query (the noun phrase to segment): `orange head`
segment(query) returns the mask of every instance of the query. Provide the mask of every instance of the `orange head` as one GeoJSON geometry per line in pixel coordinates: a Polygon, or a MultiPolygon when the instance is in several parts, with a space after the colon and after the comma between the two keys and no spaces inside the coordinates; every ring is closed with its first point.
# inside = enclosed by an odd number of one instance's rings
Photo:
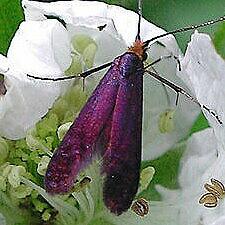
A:
{"type": "Polygon", "coordinates": [[[131,52],[137,55],[140,59],[141,60],[145,60],[145,45],[146,47],[145,43],[140,40],[136,40],[133,45],[134,46],[132,46],[128,48],[128,52],[131,52]]]}

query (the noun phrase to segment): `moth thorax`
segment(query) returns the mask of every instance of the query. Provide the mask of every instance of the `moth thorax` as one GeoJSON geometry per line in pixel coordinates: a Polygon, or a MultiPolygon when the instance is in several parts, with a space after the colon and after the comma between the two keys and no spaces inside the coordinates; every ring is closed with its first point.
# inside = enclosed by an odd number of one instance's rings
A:
{"type": "Polygon", "coordinates": [[[134,42],[133,46],[132,46],[128,48],[128,52],[131,52],[137,55],[140,59],[141,60],[143,60],[145,51],[144,43],[142,41],[138,40],[134,42]]]}

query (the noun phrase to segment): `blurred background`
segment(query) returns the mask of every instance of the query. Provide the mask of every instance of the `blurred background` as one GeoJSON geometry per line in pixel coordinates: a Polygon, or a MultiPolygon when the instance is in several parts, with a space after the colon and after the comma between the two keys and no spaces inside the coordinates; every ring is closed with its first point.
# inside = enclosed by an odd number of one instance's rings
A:
{"type": "MultiPolygon", "coordinates": [[[[188,25],[197,24],[225,15],[225,0],[213,0],[215,1],[207,0],[143,0],[143,14],[146,19],[160,27],[168,31],[181,27],[188,26],[188,25]]],[[[133,10],[136,10],[137,6],[136,0],[124,0],[120,1],[114,0],[108,0],[104,2],[106,2],[114,4],[118,4],[124,6],[133,10]]],[[[176,37],[179,44],[183,52],[188,41],[189,41],[191,32],[186,32],[188,33],[177,34],[176,37]]],[[[210,27],[199,30],[203,32],[208,32],[212,35],[219,25],[215,25],[210,27]]]]}

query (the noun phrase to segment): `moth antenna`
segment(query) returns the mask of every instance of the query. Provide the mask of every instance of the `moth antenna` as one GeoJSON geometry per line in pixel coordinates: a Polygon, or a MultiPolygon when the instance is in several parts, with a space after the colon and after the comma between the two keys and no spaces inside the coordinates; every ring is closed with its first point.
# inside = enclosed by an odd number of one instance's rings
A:
{"type": "Polygon", "coordinates": [[[223,17],[220,17],[214,20],[208,21],[205,22],[200,24],[194,25],[189,26],[181,28],[168,32],[164,34],[159,35],[148,40],[144,42],[146,47],[150,44],[149,43],[159,38],[167,36],[171,34],[174,34],[184,32],[191,30],[192,30],[203,27],[211,25],[216,23],[221,22],[225,20],[225,16],[221,16],[223,17]]]}
{"type": "Polygon", "coordinates": [[[163,83],[167,86],[173,90],[178,94],[182,94],[192,101],[199,105],[200,107],[201,108],[205,110],[215,118],[218,122],[218,123],[222,125],[223,123],[220,119],[216,112],[215,111],[200,103],[196,98],[192,96],[183,89],[182,88],[178,86],[166,79],[162,77],[158,74],[147,70],[144,71],[148,73],[148,74],[157,80],[158,80],[163,83]]]}
{"type": "Polygon", "coordinates": [[[85,78],[93,73],[97,72],[108,67],[113,63],[111,62],[107,62],[109,63],[106,63],[102,65],[91,69],[86,71],[85,72],[70,76],[66,77],[68,76],[59,77],[55,78],[51,77],[40,77],[27,74],[28,77],[35,79],[47,81],[58,81],[71,80],[77,78],[85,78]]]}
{"type": "Polygon", "coordinates": [[[175,101],[175,105],[177,106],[178,105],[179,97],[179,92],[177,92],[176,100],[175,101]]]}
{"type": "Polygon", "coordinates": [[[135,40],[136,41],[141,39],[140,34],[141,19],[142,17],[142,0],[138,0],[138,12],[137,12],[139,17],[138,22],[138,29],[137,34],[135,40]]]}

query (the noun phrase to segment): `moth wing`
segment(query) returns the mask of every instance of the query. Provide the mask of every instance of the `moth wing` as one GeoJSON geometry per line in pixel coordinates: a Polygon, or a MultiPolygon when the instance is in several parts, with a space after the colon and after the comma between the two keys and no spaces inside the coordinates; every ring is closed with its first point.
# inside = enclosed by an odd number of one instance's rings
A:
{"type": "Polygon", "coordinates": [[[73,185],[76,176],[82,168],[84,168],[91,160],[96,148],[96,143],[106,122],[112,113],[115,103],[119,85],[117,79],[114,79],[117,74],[117,66],[113,64],[101,81],[83,108],[79,115],[69,129],[59,147],[55,152],[48,166],[45,178],[45,189],[50,193],[63,193],[69,191],[73,185]]]}
{"type": "Polygon", "coordinates": [[[127,210],[130,206],[134,198],[138,188],[140,172],[141,152],[142,130],[142,121],[143,75],[142,63],[138,61],[137,70],[132,71],[128,78],[124,77],[121,80],[116,99],[115,107],[112,116],[111,129],[107,148],[103,157],[103,172],[106,176],[105,178],[103,194],[105,204],[110,210],[112,212],[118,215],[127,210]]]}

